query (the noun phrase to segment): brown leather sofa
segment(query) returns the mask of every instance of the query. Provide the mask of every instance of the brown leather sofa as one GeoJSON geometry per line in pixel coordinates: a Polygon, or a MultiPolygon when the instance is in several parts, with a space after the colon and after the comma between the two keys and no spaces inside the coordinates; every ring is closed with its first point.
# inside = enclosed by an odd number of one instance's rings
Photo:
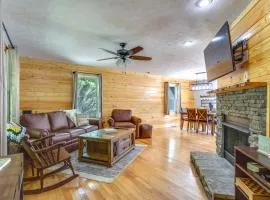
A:
{"type": "Polygon", "coordinates": [[[111,127],[120,128],[135,128],[136,130],[136,138],[139,138],[139,126],[141,122],[141,119],[137,117],[133,116],[132,115],[132,111],[130,110],[114,109],[110,118],[109,119],[109,124],[111,127]]]}
{"type": "Polygon", "coordinates": [[[21,124],[27,129],[27,133],[32,141],[51,134],[56,134],[52,139],[53,143],[65,142],[65,146],[66,150],[70,152],[78,148],[78,140],[77,136],[87,132],[90,132],[98,129],[99,120],[94,120],[88,121],[92,124],[76,127],[75,124],[66,116],[65,112],[60,111],[45,113],[37,114],[25,114],[21,116],[21,124]]]}

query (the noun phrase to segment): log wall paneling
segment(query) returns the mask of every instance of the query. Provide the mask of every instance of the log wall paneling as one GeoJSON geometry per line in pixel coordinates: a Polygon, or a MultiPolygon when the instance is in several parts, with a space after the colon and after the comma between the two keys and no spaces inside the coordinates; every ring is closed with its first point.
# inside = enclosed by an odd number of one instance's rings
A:
{"type": "Polygon", "coordinates": [[[270,116],[269,118],[270,112],[269,94],[270,72],[270,11],[270,0],[253,0],[234,22],[232,23],[231,28],[231,33],[233,42],[236,42],[239,38],[248,36],[248,42],[249,60],[245,67],[237,69],[233,72],[219,79],[218,80],[218,87],[225,87],[243,82],[243,75],[246,71],[249,76],[249,80],[252,82],[268,82],[268,87],[267,120],[268,134],[270,137],[270,116]]]}
{"type": "Polygon", "coordinates": [[[33,110],[33,112],[46,112],[58,110],[71,109],[72,105],[72,71],[90,72],[102,74],[103,90],[103,116],[105,123],[111,113],[112,109],[119,108],[128,109],[132,109],[134,114],[142,118],[144,123],[148,123],[152,124],[156,127],[160,127],[172,125],[178,125],[179,121],[179,115],[164,116],[164,81],[181,83],[182,107],[195,107],[195,101],[194,93],[189,90],[189,85],[190,81],[186,80],[177,80],[164,77],[130,72],[125,73],[107,68],[101,68],[68,64],[51,61],[40,60],[25,58],[21,58],[20,62],[21,66],[20,83],[20,100],[21,110],[33,110]]]}

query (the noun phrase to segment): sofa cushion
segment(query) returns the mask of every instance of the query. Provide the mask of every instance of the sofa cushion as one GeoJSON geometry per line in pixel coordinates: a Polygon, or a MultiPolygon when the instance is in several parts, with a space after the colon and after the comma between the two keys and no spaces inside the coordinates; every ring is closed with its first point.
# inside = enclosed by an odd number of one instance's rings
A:
{"type": "Polygon", "coordinates": [[[74,121],[70,120],[67,116],[67,118],[69,129],[75,128],[77,126],[72,122],[74,121]]]}
{"type": "Polygon", "coordinates": [[[98,126],[94,125],[85,125],[81,126],[75,128],[77,129],[83,129],[85,133],[90,132],[96,130],[98,130],[98,126]]]}
{"type": "Polygon", "coordinates": [[[127,122],[131,121],[132,115],[132,111],[130,110],[126,110],[114,109],[112,112],[112,117],[117,123],[117,121],[120,122],[127,122]]]}
{"type": "Polygon", "coordinates": [[[69,128],[68,123],[67,117],[65,113],[66,112],[58,111],[56,112],[54,112],[48,113],[49,121],[50,121],[51,129],[53,132],[63,129],[67,129],[69,128]]]}
{"type": "Polygon", "coordinates": [[[128,122],[115,122],[115,127],[118,128],[136,128],[136,125],[132,123],[128,122]]]}
{"type": "Polygon", "coordinates": [[[70,140],[71,138],[71,137],[70,133],[54,133],[55,135],[52,139],[52,140],[54,144],[59,142],[66,141],[70,140]]]}
{"type": "Polygon", "coordinates": [[[79,125],[77,123],[77,118],[76,109],[71,109],[73,110],[64,110],[64,111],[66,114],[68,119],[69,127],[70,128],[72,128],[79,125]]]}
{"type": "Polygon", "coordinates": [[[85,133],[85,130],[84,129],[80,129],[76,128],[77,129],[73,128],[75,129],[69,129],[61,130],[61,132],[66,132],[70,133],[71,138],[73,138],[85,133]]]}
{"type": "Polygon", "coordinates": [[[26,114],[22,115],[21,120],[22,125],[27,128],[41,129],[50,131],[51,129],[49,119],[47,114],[46,113],[43,113],[39,114],[26,114]]]}

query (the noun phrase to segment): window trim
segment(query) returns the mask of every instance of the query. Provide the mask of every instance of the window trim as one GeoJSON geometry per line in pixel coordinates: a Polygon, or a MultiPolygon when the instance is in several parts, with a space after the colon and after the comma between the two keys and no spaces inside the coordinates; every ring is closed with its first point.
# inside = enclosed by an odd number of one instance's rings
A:
{"type": "Polygon", "coordinates": [[[99,77],[100,91],[100,115],[99,119],[103,119],[103,85],[102,74],[88,72],[74,71],[73,74],[73,86],[72,90],[73,89],[72,93],[73,93],[72,107],[74,110],[76,106],[77,94],[76,90],[77,86],[77,82],[76,80],[78,76],[79,75],[95,75],[99,77]]]}

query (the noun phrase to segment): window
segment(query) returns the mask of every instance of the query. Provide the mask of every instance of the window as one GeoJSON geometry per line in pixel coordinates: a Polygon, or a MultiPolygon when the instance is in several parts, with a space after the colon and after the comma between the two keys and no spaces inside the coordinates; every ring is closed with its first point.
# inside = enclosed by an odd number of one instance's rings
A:
{"type": "Polygon", "coordinates": [[[101,89],[102,89],[101,75],[84,73],[77,73],[76,71],[74,81],[75,84],[74,87],[74,107],[81,116],[81,117],[90,118],[100,118],[102,113],[102,93],[101,89]]]}
{"type": "Polygon", "coordinates": [[[170,83],[166,82],[165,85],[165,114],[175,113],[179,113],[181,108],[181,88],[180,84],[176,83],[170,83]]]}

